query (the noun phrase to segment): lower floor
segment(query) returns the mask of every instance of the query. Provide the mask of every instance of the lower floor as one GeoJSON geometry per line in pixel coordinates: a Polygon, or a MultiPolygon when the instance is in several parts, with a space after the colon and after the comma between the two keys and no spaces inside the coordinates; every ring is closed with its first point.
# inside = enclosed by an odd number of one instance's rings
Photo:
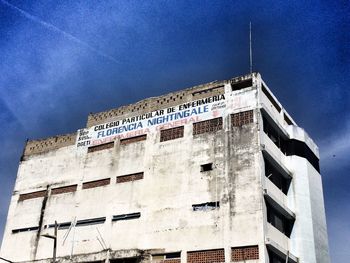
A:
{"type": "MultiPolygon", "coordinates": [[[[120,250],[114,251],[109,249],[94,253],[76,255],[69,257],[61,257],[56,259],[57,263],[69,263],[73,262],[80,263],[213,263],[236,262],[241,262],[258,263],[262,262],[271,263],[294,263],[298,262],[298,259],[287,251],[282,251],[278,245],[270,243],[263,247],[259,247],[259,245],[253,245],[240,247],[218,248],[190,251],[180,251],[164,252],[164,249],[158,249],[142,250],[136,249],[120,250]]],[[[49,263],[53,262],[51,257],[47,259],[38,260],[27,262],[26,260],[20,263],[49,263]]],[[[16,263],[20,262],[12,262],[16,263]]]]}

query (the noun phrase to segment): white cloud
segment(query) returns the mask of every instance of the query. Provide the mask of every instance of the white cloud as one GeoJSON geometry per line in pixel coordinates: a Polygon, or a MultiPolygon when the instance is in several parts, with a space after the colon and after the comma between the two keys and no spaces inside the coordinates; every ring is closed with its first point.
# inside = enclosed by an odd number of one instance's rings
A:
{"type": "Polygon", "coordinates": [[[349,120],[344,126],[343,130],[335,130],[332,136],[321,142],[320,146],[321,164],[323,169],[330,170],[338,169],[350,164],[350,154],[349,156],[350,148],[350,118],[344,118],[349,120]]]}

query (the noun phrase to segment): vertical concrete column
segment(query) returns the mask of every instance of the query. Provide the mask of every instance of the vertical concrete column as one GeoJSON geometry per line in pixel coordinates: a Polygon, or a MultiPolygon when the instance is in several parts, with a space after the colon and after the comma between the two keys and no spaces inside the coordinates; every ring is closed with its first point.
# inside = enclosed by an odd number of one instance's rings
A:
{"type": "Polygon", "coordinates": [[[227,247],[226,245],[225,250],[225,262],[227,263],[231,262],[231,247],[229,246],[227,247]]]}
{"type": "Polygon", "coordinates": [[[181,263],[187,263],[187,251],[181,251],[181,263]]]}

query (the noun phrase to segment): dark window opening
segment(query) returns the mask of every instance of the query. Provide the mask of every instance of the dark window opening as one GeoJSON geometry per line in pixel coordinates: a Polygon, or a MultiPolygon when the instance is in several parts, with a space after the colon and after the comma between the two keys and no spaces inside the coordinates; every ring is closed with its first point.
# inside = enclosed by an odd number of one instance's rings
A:
{"type": "Polygon", "coordinates": [[[41,190],[43,191],[38,191],[24,194],[20,194],[19,199],[18,201],[22,201],[30,199],[38,198],[42,197],[46,197],[45,196],[47,192],[46,190],[41,190]]]}
{"type": "Polygon", "coordinates": [[[110,142],[108,143],[102,144],[100,145],[92,146],[88,148],[88,153],[94,152],[106,149],[109,149],[114,147],[114,142],[110,142]]]}
{"type": "Polygon", "coordinates": [[[253,260],[259,259],[259,252],[258,245],[253,245],[255,246],[251,246],[237,247],[231,248],[231,261],[236,262],[238,261],[253,260]]]}
{"type": "Polygon", "coordinates": [[[204,172],[213,170],[213,163],[209,163],[201,165],[201,172],[204,172]]]}
{"type": "Polygon", "coordinates": [[[286,154],[286,140],[282,134],[283,133],[276,128],[275,128],[265,116],[263,116],[263,129],[265,133],[272,141],[282,152],[282,153],[286,154]]]}
{"type": "Polygon", "coordinates": [[[281,111],[281,107],[279,105],[270,93],[266,88],[263,83],[262,86],[262,91],[270,101],[279,113],[281,111]]]}
{"type": "Polygon", "coordinates": [[[203,90],[196,91],[191,94],[194,96],[195,96],[206,93],[212,92],[218,90],[222,92],[224,92],[224,85],[219,85],[221,86],[218,86],[210,88],[203,90]]]}
{"type": "Polygon", "coordinates": [[[220,117],[218,118],[212,119],[195,123],[193,125],[193,135],[203,134],[204,133],[211,132],[215,132],[221,130],[223,126],[223,122],[222,117],[220,117]]]}
{"type": "Polygon", "coordinates": [[[287,178],[269,161],[264,155],[265,172],[265,176],[275,185],[286,195],[287,195],[289,187],[291,182],[291,178],[287,178]]]}
{"type": "Polygon", "coordinates": [[[142,172],[138,173],[136,173],[127,175],[119,176],[117,178],[117,183],[121,183],[128,182],[132,181],[139,180],[143,179],[144,173],[142,172]]]}
{"type": "Polygon", "coordinates": [[[141,136],[137,136],[129,138],[121,139],[120,142],[121,145],[125,145],[131,143],[142,141],[147,139],[147,135],[139,135],[141,136]]]}
{"type": "Polygon", "coordinates": [[[220,203],[218,201],[216,202],[209,202],[205,203],[197,204],[192,205],[193,211],[207,211],[216,209],[220,207],[220,203]]]}
{"type": "MultiPolygon", "coordinates": [[[[67,229],[71,226],[72,222],[65,222],[61,223],[58,223],[58,229],[67,229]]],[[[45,228],[54,228],[55,226],[55,224],[48,224],[50,225],[46,225],[45,228]]]]}
{"type": "Polygon", "coordinates": [[[175,139],[184,137],[184,126],[180,126],[180,127],[171,128],[169,129],[165,129],[160,131],[160,142],[168,141],[169,140],[173,140],[175,139]]]}
{"type": "Polygon", "coordinates": [[[267,212],[267,219],[268,223],[272,224],[273,226],[288,237],[290,237],[294,223],[294,219],[289,219],[287,218],[273,207],[270,203],[266,202],[267,212]]]}
{"type": "Polygon", "coordinates": [[[298,140],[292,139],[291,138],[288,142],[288,146],[286,155],[288,156],[292,155],[296,155],[307,159],[314,168],[320,173],[319,160],[317,157],[307,145],[306,143],[298,140]]]}
{"type": "Polygon", "coordinates": [[[231,83],[232,91],[243,89],[249,87],[253,86],[252,79],[246,79],[248,80],[238,81],[240,82],[235,82],[231,83]]]}
{"type": "Polygon", "coordinates": [[[284,263],[286,262],[286,258],[283,258],[278,255],[272,251],[270,250],[268,250],[269,262],[272,263],[284,263]]]}
{"type": "Polygon", "coordinates": [[[284,114],[284,119],[287,124],[289,125],[293,125],[293,123],[289,117],[284,113],[283,116],[284,114]]]}
{"type": "Polygon", "coordinates": [[[152,261],[158,261],[160,262],[167,259],[180,259],[181,257],[181,252],[174,252],[170,253],[156,254],[152,255],[152,261]]]}
{"type": "Polygon", "coordinates": [[[39,227],[37,226],[33,227],[30,227],[15,229],[12,230],[13,235],[14,234],[22,232],[35,231],[39,230],[39,227]]]}
{"type": "Polygon", "coordinates": [[[51,190],[51,194],[53,195],[67,193],[71,192],[75,192],[77,189],[77,185],[69,185],[71,186],[66,186],[62,187],[54,188],[51,190]]]}
{"type": "Polygon", "coordinates": [[[296,155],[307,159],[314,168],[319,172],[320,170],[319,164],[319,160],[317,157],[307,145],[306,143],[295,139],[287,139],[279,128],[277,128],[277,125],[273,125],[273,121],[268,120],[263,114],[263,129],[265,133],[274,143],[281,151],[285,155],[289,156],[296,155]]]}
{"type": "Polygon", "coordinates": [[[126,214],[118,215],[114,215],[112,219],[112,221],[128,220],[140,218],[141,214],[142,213],[139,212],[135,213],[126,214]]]}
{"type": "Polygon", "coordinates": [[[96,218],[80,220],[77,221],[76,226],[84,226],[91,225],[102,224],[106,221],[106,217],[99,217],[101,218],[96,218]]]}
{"type": "Polygon", "coordinates": [[[84,183],[83,182],[82,189],[87,189],[99,187],[107,185],[111,184],[110,183],[110,178],[106,178],[108,179],[96,180],[97,181],[92,181],[84,183]]]}

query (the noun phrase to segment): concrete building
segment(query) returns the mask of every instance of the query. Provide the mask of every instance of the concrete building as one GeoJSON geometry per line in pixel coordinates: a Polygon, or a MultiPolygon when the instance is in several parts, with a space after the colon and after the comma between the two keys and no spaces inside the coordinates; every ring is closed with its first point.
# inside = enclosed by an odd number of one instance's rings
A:
{"type": "Polygon", "coordinates": [[[317,146],[305,131],[299,127],[271,92],[258,73],[221,81],[217,81],[157,97],[149,98],[133,104],[88,116],[87,126],[76,133],[27,142],[20,164],[11,202],[0,256],[15,262],[52,262],[54,241],[44,236],[54,235],[56,220],[58,224],[57,237],[57,262],[111,262],[200,263],[223,262],[260,262],[283,263],[287,262],[324,263],[329,262],[327,234],[321,176],[319,172],[319,154],[317,146]]]}

